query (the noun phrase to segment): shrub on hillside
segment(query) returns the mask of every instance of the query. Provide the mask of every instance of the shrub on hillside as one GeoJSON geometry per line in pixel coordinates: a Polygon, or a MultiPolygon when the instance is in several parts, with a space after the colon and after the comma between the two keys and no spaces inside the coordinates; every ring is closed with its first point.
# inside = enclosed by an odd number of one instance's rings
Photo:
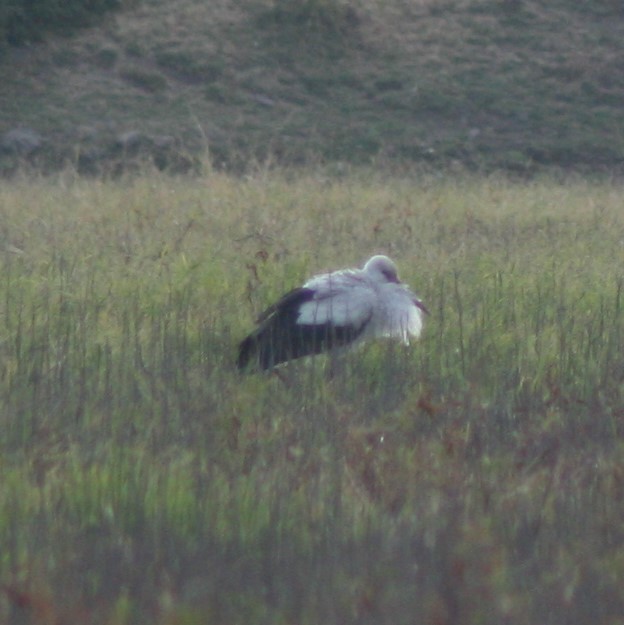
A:
{"type": "Polygon", "coordinates": [[[274,0],[271,6],[262,17],[266,20],[272,20],[275,24],[284,28],[295,27],[301,30],[334,33],[340,33],[350,29],[358,23],[358,16],[356,11],[349,3],[342,0],[274,0]]]}
{"type": "Polygon", "coordinates": [[[0,47],[8,45],[19,45],[30,42],[39,41],[49,32],[64,34],[93,23],[96,18],[109,11],[120,7],[123,0],[0,0],[0,47]]]}

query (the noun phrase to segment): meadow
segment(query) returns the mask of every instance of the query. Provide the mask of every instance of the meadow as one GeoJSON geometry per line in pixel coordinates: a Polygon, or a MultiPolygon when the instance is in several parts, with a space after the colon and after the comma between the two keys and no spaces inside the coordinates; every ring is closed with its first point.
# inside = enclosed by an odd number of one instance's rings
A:
{"type": "Polygon", "coordinates": [[[209,170],[195,178],[173,178],[151,172],[117,180],[85,180],[65,172],[53,178],[17,178],[0,186],[0,398],[0,622],[37,625],[368,624],[616,625],[624,613],[624,217],[621,182],[544,177],[518,183],[507,178],[376,173],[368,170],[290,172],[261,170],[240,178],[209,170]],[[286,366],[280,375],[240,375],[234,365],[236,346],[265,305],[315,272],[363,263],[374,252],[387,253],[430,310],[422,338],[408,347],[381,341],[346,355],[340,372],[329,376],[323,357],[286,366]]]}

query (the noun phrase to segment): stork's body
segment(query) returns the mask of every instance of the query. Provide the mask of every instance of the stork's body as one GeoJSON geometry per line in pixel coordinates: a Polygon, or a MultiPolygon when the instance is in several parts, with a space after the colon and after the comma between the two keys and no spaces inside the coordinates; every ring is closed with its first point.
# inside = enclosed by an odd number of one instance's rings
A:
{"type": "Polygon", "coordinates": [[[301,287],[291,291],[260,315],[257,329],[240,343],[237,365],[241,370],[254,362],[261,369],[269,369],[284,362],[304,356],[318,354],[376,337],[391,337],[409,344],[409,336],[418,337],[422,329],[422,316],[427,309],[411,290],[399,281],[396,266],[388,257],[379,255],[371,258],[362,269],[347,269],[315,276],[301,287]]]}

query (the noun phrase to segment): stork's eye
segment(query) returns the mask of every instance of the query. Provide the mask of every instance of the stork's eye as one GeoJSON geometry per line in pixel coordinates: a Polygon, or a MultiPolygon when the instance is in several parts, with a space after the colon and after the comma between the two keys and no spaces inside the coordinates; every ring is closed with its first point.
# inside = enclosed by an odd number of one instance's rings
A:
{"type": "Polygon", "coordinates": [[[398,277],[396,273],[389,269],[383,269],[382,272],[383,276],[385,277],[388,282],[398,283],[399,282],[398,277]]]}

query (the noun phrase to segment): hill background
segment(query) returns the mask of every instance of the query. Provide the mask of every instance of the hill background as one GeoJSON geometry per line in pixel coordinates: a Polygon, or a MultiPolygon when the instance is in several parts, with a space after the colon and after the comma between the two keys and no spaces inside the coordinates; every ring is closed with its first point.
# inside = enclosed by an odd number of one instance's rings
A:
{"type": "Polygon", "coordinates": [[[529,0],[353,0],[245,1],[149,0],[100,18],[98,25],[65,37],[51,35],[44,42],[5,49],[0,59],[0,169],[6,174],[25,162],[48,169],[70,164],[85,173],[108,172],[148,159],[162,169],[188,171],[208,153],[214,165],[240,169],[252,162],[374,164],[417,162],[435,167],[460,166],[481,171],[504,170],[528,174],[549,166],[588,172],[620,173],[624,162],[624,7],[615,0],[533,2],[529,0]]]}

